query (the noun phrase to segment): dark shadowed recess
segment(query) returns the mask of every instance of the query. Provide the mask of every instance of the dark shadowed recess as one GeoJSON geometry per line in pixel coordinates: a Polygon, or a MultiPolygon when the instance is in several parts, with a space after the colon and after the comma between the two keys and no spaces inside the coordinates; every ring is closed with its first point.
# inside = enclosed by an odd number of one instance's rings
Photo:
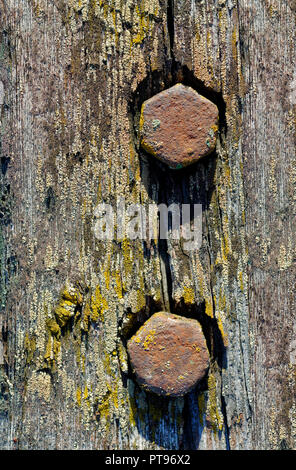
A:
{"type": "MultiPolygon", "coordinates": [[[[203,212],[208,210],[214,186],[214,178],[218,156],[216,151],[192,165],[180,170],[173,170],[141,149],[139,139],[139,121],[141,109],[143,102],[160,92],[179,83],[189,86],[208,99],[215,103],[219,110],[219,131],[220,137],[226,135],[225,104],[221,95],[206,87],[187,67],[177,63],[173,58],[169,66],[170,73],[159,71],[151,72],[140,84],[132,96],[130,104],[130,118],[135,146],[140,159],[141,174],[147,175],[143,180],[150,198],[158,204],[202,204],[203,212]]],[[[138,408],[137,425],[140,433],[146,438],[165,448],[192,449],[198,448],[203,427],[208,424],[201,421],[198,411],[197,395],[207,389],[207,377],[195,389],[183,398],[179,399],[166,397],[159,397],[141,390],[135,382],[135,401],[138,406],[140,401],[139,395],[145,394],[148,411],[151,407],[151,422],[149,426],[145,426],[141,417],[140,405],[138,408]],[[176,400],[184,400],[184,404],[181,423],[175,429],[176,442],[175,447],[165,433],[160,432],[160,428],[167,427],[173,430],[176,425],[174,418],[168,411],[169,403],[176,400]],[[179,432],[182,427],[183,432],[179,432]]],[[[185,305],[184,301],[176,302],[172,295],[172,279],[167,240],[159,239],[155,248],[165,267],[167,287],[171,312],[189,318],[199,320],[203,330],[212,361],[216,362],[220,369],[227,367],[226,349],[216,319],[205,315],[205,302],[198,304],[185,305]]],[[[156,303],[152,297],[146,296],[146,306],[133,319],[126,329],[121,332],[122,343],[126,346],[127,341],[152,314],[163,309],[161,303],[156,303]]],[[[149,246],[144,242],[144,256],[151,257],[149,246]]],[[[124,382],[129,378],[134,381],[131,369],[123,378],[124,382]]],[[[227,441],[227,422],[225,422],[226,434],[227,441]]]]}

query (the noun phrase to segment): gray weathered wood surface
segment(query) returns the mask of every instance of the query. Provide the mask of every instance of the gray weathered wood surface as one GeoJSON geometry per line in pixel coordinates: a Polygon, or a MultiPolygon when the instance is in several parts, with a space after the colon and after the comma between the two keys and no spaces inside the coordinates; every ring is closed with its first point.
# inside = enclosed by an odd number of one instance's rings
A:
{"type": "Polygon", "coordinates": [[[1,191],[0,438],[0,448],[39,449],[275,449],[296,447],[295,369],[296,365],[295,256],[296,163],[295,158],[296,89],[295,52],[295,2],[276,0],[2,0],[0,16],[1,191]],[[160,399],[146,394],[137,387],[129,370],[125,350],[125,340],[151,313],[163,309],[201,320],[212,356],[208,381],[182,399],[160,399]],[[145,99],[178,82],[187,83],[219,105],[220,133],[216,153],[182,173],[172,173],[140,151],[138,131],[140,105],[145,99]],[[115,203],[122,196],[127,203],[203,203],[203,243],[199,251],[185,253],[181,242],[169,239],[167,243],[156,241],[147,244],[127,239],[103,242],[94,238],[95,208],[99,202],[115,203]]]}

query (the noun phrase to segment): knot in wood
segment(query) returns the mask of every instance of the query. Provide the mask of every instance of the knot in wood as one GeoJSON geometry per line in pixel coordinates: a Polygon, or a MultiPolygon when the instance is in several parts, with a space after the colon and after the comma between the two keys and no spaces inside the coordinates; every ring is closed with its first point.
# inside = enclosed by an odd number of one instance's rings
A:
{"type": "Polygon", "coordinates": [[[166,312],[158,312],[151,316],[138,331],[128,342],[127,348],[132,368],[138,383],[146,390],[157,394],[175,397],[182,396],[192,390],[205,375],[209,366],[209,354],[201,327],[197,320],[186,318],[166,312]]]}
{"type": "Polygon", "coordinates": [[[179,169],[194,163],[203,157],[211,153],[215,148],[218,129],[218,110],[216,105],[198,93],[190,87],[178,84],[154,96],[143,103],[141,111],[140,124],[140,140],[142,148],[166,164],[173,169],[179,169]]]}

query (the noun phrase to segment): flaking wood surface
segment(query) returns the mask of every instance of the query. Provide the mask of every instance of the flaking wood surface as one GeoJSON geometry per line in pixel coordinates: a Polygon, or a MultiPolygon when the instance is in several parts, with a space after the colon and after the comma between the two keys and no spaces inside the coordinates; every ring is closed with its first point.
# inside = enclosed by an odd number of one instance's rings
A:
{"type": "Polygon", "coordinates": [[[295,385],[295,203],[296,199],[295,124],[296,85],[295,62],[295,3],[291,0],[137,0],[51,0],[1,0],[0,94],[1,110],[1,192],[0,448],[41,449],[206,449],[295,448],[296,422],[295,385]],[[125,348],[127,340],[152,313],[163,310],[198,319],[203,327],[212,359],[207,380],[185,398],[156,398],[137,388],[130,371],[125,348]],[[173,173],[139,148],[139,118],[142,101],[181,81],[217,104],[220,116],[220,131],[215,153],[187,169],[173,173]],[[177,240],[131,241],[127,239],[104,242],[94,238],[95,208],[99,202],[114,203],[122,196],[127,203],[203,203],[203,243],[199,251],[186,252],[177,240]]]}

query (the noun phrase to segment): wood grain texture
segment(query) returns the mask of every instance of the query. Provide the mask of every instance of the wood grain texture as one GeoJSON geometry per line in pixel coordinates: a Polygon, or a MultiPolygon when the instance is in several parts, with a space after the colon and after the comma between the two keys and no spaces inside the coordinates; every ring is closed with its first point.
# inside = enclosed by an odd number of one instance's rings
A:
{"type": "Polygon", "coordinates": [[[0,436],[1,448],[40,449],[208,449],[295,448],[295,330],[295,116],[296,92],[294,27],[296,10],[293,1],[267,0],[137,0],[52,0],[2,0],[0,64],[1,144],[1,193],[0,436]],[[161,309],[201,321],[212,360],[207,381],[184,398],[160,398],[145,393],[135,384],[126,356],[126,340],[152,314],[161,309]],[[174,173],[140,150],[138,129],[142,101],[179,82],[191,86],[219,107],[220,129],[216,152],[193,167],[174,173]],[[200,250],[186,253],[182,242],[172,239],[147,242],[126,240],[99,241],[94,237],[95,209],[99,202],[115,204],[120,197],[128,204],[196,203],[203,204],[203,240],[200,250]]]}
{"type": "Polygon", "coordinates": [[[244,183],[246,198],[246,223],[249,251],[249,306],[254,352],[252,373],[253,391],[254,441],[259,448],[295,448],[295,267],[295,124],[295,40],[295,2],[266,1],[255,15],[256,2],[241,2],[240,17],[242,37],[243,72],[248,89],[245,96],[243,112],[243,129],[244,183]]]}

